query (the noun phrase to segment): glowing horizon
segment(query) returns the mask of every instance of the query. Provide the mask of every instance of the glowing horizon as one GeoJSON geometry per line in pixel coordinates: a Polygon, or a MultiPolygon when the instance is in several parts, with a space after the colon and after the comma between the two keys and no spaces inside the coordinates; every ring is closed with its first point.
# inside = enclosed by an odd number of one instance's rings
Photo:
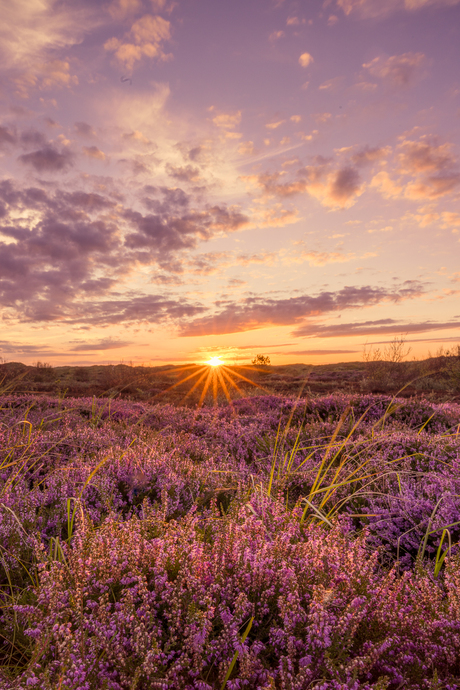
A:
{"type": "Polygon", "coordinates": [[[221,357],[214,357],[205,363],[213,367],[221,366],[225,363],[219,358],[221,357]]]}

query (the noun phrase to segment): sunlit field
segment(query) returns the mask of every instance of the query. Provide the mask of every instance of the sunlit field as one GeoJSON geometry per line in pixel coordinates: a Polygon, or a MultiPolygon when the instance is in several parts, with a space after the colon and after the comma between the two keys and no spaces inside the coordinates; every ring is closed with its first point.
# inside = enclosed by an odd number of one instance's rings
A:
{"type": "Polygon", "coordinates": [[[4,389],[0,399],[0,556],[1,562],[0,687],[5,690],[33,687],[49,690],[248,689],[301,690],[459,688],[460,680],[460,405],[383,394],[343,393],[314,397],[300,386],[297,396],[269,395],[260,384],[241,389],[254,378],[216,358],[198,367],[175,369],[176,383],[195,395],[195,405],[163,403],[163,391],[147,403],[110,398],[33,395],[4,389]]]}

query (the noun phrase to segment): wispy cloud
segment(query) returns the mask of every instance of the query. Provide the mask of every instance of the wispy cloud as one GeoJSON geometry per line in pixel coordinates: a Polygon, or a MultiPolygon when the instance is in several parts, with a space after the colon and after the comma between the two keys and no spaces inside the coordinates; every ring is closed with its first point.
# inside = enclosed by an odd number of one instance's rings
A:
{"type": "MultiPolygon", "coordinates": [[[[352,287],[345,287],[336,292],[324,291],[315,296],[305,295],[288,298],[267,298],[255,295],[246,297],[236,303],[231,303],[215,315],[198,318],[181,327],[180,336],[214,335],[237,332],[270,326],[291,326],[308,317],[314,317],[333,312],[367,307],[389,301],[395,303],[421,296],[425,287],[420,283],[413,281],[406,281],[401,287],[392,289],[380,288],[370,286],[352,287]]],[[[303,328],[308,329],[308,325],[299,325],[292,335],[305,335],[303,328]]]]}
{"type": "Polygon", "coordinates": [[[337,0],[336,3],[338,8],[342,10],[346,16],[355,14],[361,18],[383,18],[397,11],[405,10],[409,12],[413,12],[419,10],[429,7],[450,7],[459,4],[459,0],[386,0],[383,2],[380,0],[337,0]]]}
{"type": "Polygon", "coordinates": [[[83,352],[87,351],[89,352],[102,350],[102,351],[114,349],[118,349],[132,345],[133,345],[133,341],[128,341],[114,340],[110,338],[105,338],[92,342],[80,341],[76,340],[69,343],[71,352],[83,352]]]}
{"type": "Polygon", "coordinates": [[[422,53],[413,53],[409,52],[401,55],[395,55],[387,58],[377,57],[368,63],[362,65],[373,77],[376,77],[396,87],[407,87],[423,75],[422,69],[426,62],[426,56],[422,53]]]}
{"type": "Polygon", "coordinates": [[[441,322],[431,321],[427,321],[416,323],[409,323],[398,320],[389,318],[373,321],[367,321],[355,323],[343,323],[331,325],[325,325],[313,323],[304,325],[296,330],[294,334],[299,337],[324,338],[364,336],[383,334],[393,335],[400,334],[418,333],[456,329],[460,329],[460,321],[441,322]]]}

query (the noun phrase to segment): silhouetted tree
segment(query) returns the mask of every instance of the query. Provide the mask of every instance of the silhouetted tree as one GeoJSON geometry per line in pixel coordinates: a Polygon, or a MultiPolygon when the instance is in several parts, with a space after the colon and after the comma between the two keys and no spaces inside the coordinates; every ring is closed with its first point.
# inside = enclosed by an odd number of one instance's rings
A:
{"type": "Polygon", "coordinates": [[[270,360],[269,356],[266,356],[259,354],[252,360],[252,365],[268,365],[270,364],[270,360]]]}

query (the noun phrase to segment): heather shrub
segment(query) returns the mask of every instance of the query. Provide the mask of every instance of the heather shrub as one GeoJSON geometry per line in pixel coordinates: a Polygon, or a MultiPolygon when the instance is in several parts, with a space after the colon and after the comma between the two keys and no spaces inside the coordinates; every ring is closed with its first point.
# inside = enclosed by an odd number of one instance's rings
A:
{"type": "Polygon", "coordinates": [[[188,688],[192,690],[251,688],[278,690],[459,687],[460,539],[460,406],[369,395],[293,399],[267,395],[235,400],[231,406],[194,409],[111,400],[36,397],[4,395],[0,400],[0,688],[10,690],[28,687],[75,689],[188,688]]]}

